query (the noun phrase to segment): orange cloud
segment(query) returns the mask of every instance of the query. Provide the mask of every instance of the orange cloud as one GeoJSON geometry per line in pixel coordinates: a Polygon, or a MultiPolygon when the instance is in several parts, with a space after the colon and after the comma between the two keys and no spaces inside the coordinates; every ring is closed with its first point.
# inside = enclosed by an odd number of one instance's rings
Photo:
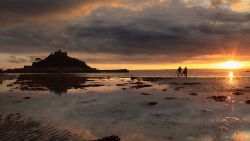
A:
{"type": "Polygon", "coordinates": [[[205,1],[189,0],[183,0],[181,1],[189,7],[195,7],[197,6],[205,8],[227,8],[237,12],[245,12],[250,11],[250,1],[248,0],[209,0],[205,1]]]}
{"type": "Polygon", "coordinates": [[[248,0],[231,0],[230,3],[231,9],[235,11],[250,11],[250,1],[248,0]]]}

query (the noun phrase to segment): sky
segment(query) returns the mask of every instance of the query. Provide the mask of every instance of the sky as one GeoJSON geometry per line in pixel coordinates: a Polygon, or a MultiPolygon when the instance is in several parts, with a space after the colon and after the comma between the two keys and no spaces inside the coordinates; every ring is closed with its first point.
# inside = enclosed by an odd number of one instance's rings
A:
{"type": "Polygon", "coordinates": [[[181,65],[191,68],[217,68],[221,62],[232,60],[240,62],[246,68],[250,68],[250,0],[0,0],[0,68],[8,68],[21,67],[24,65],[30,65],[35,57],[45,58],[49,53],[60,49],[68,52],[70,56],[83,60],[93,67],[101,69],[114,69],[118,68],[139,69],[170,69],[175,68],[181,65]]]}

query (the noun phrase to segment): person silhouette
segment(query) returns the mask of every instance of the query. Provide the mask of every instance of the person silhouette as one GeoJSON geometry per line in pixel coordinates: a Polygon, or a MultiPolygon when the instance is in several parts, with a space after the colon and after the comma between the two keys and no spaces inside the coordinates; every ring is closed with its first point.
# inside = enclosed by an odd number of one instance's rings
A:
{"type": "Polygon", "coordinates": [[[188,73],[187,75],[188,71],[187,67],[185,67],[183,71],[184,78],[185,76],[187,79],[188,73]]]}
{"type": "Polygon", "coordinates": [[[0,76],[4,75],[3,74],[3,70],[4,69],[0,68],[0,76]]]}
{"type": "Polygon", "coordinates": [[[181,77],[182,70],[181,65],[177,70],[177,76],[178,78],[181,77]]]}

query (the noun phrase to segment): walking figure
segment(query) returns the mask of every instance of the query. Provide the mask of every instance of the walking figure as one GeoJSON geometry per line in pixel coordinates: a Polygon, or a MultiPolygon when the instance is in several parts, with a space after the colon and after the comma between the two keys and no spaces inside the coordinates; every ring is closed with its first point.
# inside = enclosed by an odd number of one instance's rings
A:
{"type": "Polygon", "coordinates": [[[178,78],[182,76],[182,70],[181,65],[177,70],[177,76],[178,78]]]}
{"type": "Polygon", "coordinates": [[[185,67],[183,71],[184,78],[185,76],[187,79],[188,73],[187,75],[188,71],[187,67],[185,67]]]}
{"type": "Polygon", "coordinates": [[[0,69],[0,76],[4,75],[3,74],[3,69],[0,69]]]}

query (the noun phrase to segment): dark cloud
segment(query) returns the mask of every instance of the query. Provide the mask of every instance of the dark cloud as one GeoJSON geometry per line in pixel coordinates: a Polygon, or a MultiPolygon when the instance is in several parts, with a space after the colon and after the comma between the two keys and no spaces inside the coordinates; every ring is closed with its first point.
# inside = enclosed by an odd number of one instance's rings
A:
{"type": "Polygon", "coordinates": [[[54,20],[63,19],[73,18],[76,16],[85,16],[89,14],[94,10],[97,8],[108,5],[111,6],[114,4],[113,1],[119,1],[117,0],[0,0],[0,23],[3,24],[17,23],[24,22],[35,22],[40,23],[38,22],[45,21],[50,22],[54,20]]]}
{"type": "Polygon", "coordinates": [[[93,24],[86,26],[78,25],[68,28],[69,34],[76,40],[75,42],[83,40],[87,38],[92,38],[98,40],[105,40],[107,44],[98,45],[93,48],[89,47],[86,51],[98,51],[110,53],[121,54],[131,54],[135,55],[140,54],[149,54],[156,55],[158,54],[175,56],[184,55],[191,56],[195,55],[212,54],[218,53],[218,51],[221,47],[223,49],[225,45],[228,41],[237,41],[242,43],[242,48],[247,48],[247,42],[244,46],[245,41],[241,38],[244,36],[244,38],[249,37],[250,33],[246,32],[245,28],[241,27],[238,23],[234,24],[206,22],[205,23],[185,25],[179,24],[172,25],[162,21],[154,20],[152,23],[147,20],[147,24],[150,23],[151,29],[137,28],[140,26],[135,26],[137,22],[130,25],[120,26],[122,25],[113,25],[109,26],[100,24],[99,25],[93,24]],[[168,25],[166,26],[158,26],[160,25],[168,25]]]}
{"type": "Polygon", "coordinates": [[[202,15],[200,16],[204,16],[213,21],[222,22],[235,22],[239,23],[244,22],[249,22],[250,20],[250,14],[248,13],[242,13],[227,11],[210,11],[210,13],[208,12],[203,11],[203,13],[199,13],[202,15]]]}
{"type": "MultiPolygon", "coordinates": [[[[1,0],[0,3],[1,14],[3,12],[5,12],[14,13],[22,15],[34,15],[47,14],[56,11],[65,10],[65,9],[74,7],[80,3],[84,1],[82,0],[73,0],[75,1],[69,0],[59,0],[61,1],[53,0],[1,0]]],[[[84,0],[86,1],[88,0],[84,0]]]]}
{"type": "MultiPolygon", "coordinates": [[[[72,20],[65,22],[58,22],[52,25],[46,25],[21,22],[17,25],[14,24],[5,26],[6,28],[0,29],[0,52],[18,53],[49,52],[58,49],[69,51],[83,52],[89,54],[110,54],[110,57],[92,57],[86,58],[88,61],[96,63],[115,62],[139,62],[143,63],[156,62],[176,62],[193,59],[199,56],[206,55],[215,55],[225,51],[229,52],[236,49],[243,54],[249,53],[250,35],[250,15],[246,12],[238,12],[227,9],[213,8],[212,9],[200,7],[187,7],[179,1],[168,5],[158,5],[158,7],[142,8],[134,11],[130,11],[123,7],[123,9],[113,9],[109,7],[105,7],[94,12],[87,17],[72,20]]],[[[87,7],[97,3],[104,3],[98,0],[93,1],[87,0],[64,0],[60,1],[50,0],[12,0],[0,1],[0,18],[10,20],[17,18],[30,18],[44,16],[49,16],[60,13],[64,15],[65,11],[70,11],[73,9],[79,9],[79,5],[84,6],[88,6],[83,10],[88,12],[87,7]]],[[[221,5],[221,1],[213,1],[214,8],[217,5],[221,5]]],[[[12,58],[12,62],[19,62],[14,60],[24,61],[17,58],[12,58]]]]}

